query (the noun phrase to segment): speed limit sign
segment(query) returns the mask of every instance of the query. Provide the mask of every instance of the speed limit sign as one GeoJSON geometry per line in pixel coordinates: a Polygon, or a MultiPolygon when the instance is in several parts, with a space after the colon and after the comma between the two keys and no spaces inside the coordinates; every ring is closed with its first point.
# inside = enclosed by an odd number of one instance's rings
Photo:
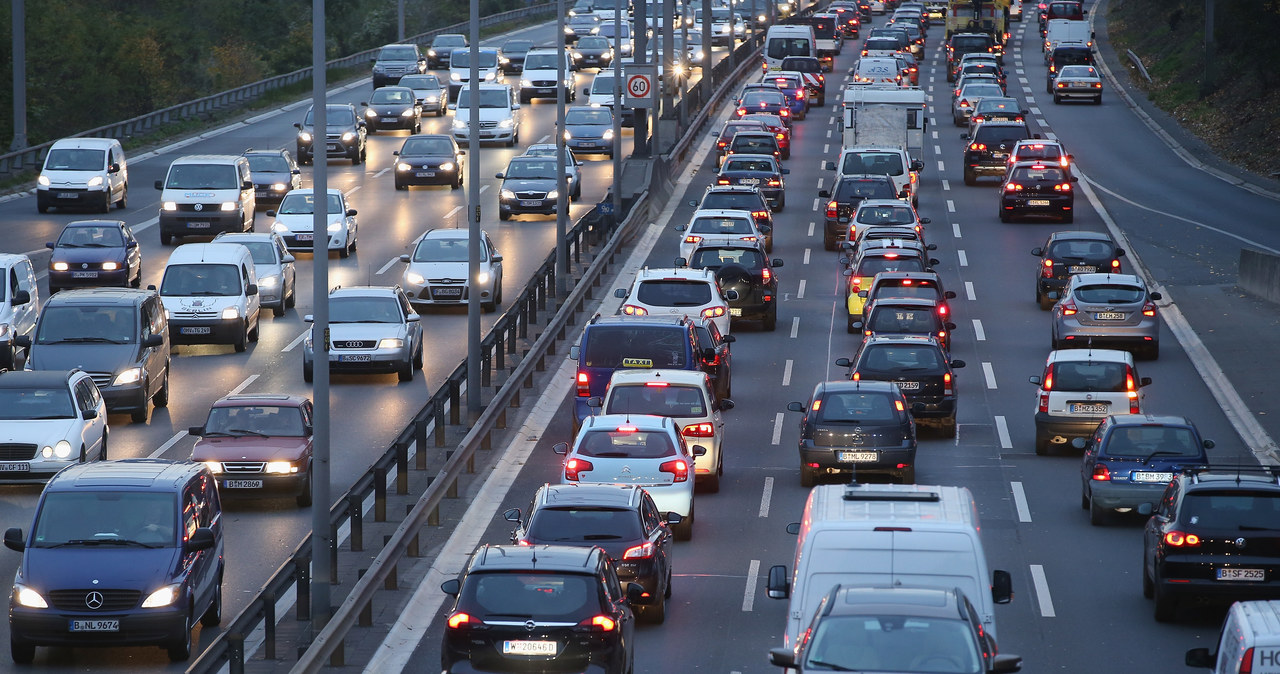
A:
{"type": "Polygon", "coordinates": [[[657,68],[655,64],[624,64],[624,94],[626,98],[625,104],[630,107],[651,107],[651,97],[655,89],[657,77],[657,68]]]}

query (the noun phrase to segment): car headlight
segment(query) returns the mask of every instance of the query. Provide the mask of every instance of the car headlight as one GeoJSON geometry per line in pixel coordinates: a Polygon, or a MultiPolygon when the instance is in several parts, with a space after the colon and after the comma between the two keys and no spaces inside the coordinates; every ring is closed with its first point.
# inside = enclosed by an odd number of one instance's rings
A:
{"type": "Polygon", "coordinates": [[[51,181],[48,177],[44,175],[40,175],[37,179],[38,184],[42,186],[46,186],[46,187],[51,185],[51,181]]]}
{"type": "Polygon", "coordinates": [[[90,187],[95,187],[103,184],[103,178],[100,176],[95,176],[86,183],[90,187]]]}
{"type": "Polygon", "coordinates": [[[459,82],[461,81],[461,74],[458,72],[450,72],[450,78],[452,81],[459,82]]]}
{"type": "Polygon", "coordinates": [[[328,225],[327,231],[331,233],[340,231],[343,227],[343,222],[333,222],[328,225]]]}
{"type": "Polygon", "coordinates": [[[103,262],[102,268],[106,271],[114,271],[119,269],[119,263],[113,261],[103,262]]]}
{"type": "Polygon", "coordinates": [[[767,20],[767,16],[763,14],[762,14],[757,17],[757,22],[762,23],[766,22],[767,20]]]}
{"type": "Polygon", "coordinates": [[[558,190],[551,190],[546,194],[546,198],[550,200],[557,199],[558,197],[558,190]]]}
{"type": "Polygon", "coordinates": [[[516,198],[513,191],[506,189],[501,189],[500,192],[500,198],[504,200],[512,200],[516,198]]]}
{"type": "Polygon", "coordinates": [[[119,373],[115,378],[112,385],[117,386],[135,383],[141,380],[142,372],[142,367],[131,367],[119,373]]]}
{"type": "Polygon", "coordinates": [[[406,272],[404,277],[407,284],[417,286],[425,283],[425,278],[420,274],[413,272],[406,272]]]}
{"type": "Polygon", "coordinates": [[[240,317],[239,307],[235,306],[230,306],[223,309],[221,316],[222,319],[236,319],[240,317]]]}
{"type": "Polygon", "coordinates": [[[0,323],[0,339],[8,336],[10,329],[9,324],[5,323],[0,323]]]}
{"type": "Polygon", "coordinates": [[[379,341],[378,345],[378,349],[395,349],[402,348],[404,344],[404,340],[399,338],[384,338],[379,341]]]}
{"type": "Polygon", "coordinates": [[[611,140],[615,137],[613,131],[610,127],[610,129],[605,129],[602,135],[602,140],[611,140]]]}
{"type": "Polygon", "coordinates": [[[345,142],[349,142],[356,139],[356,133],[352,131],[348,131],[342,135],[341,140],[345,142]]]}
{"type": "Polygon", "coordinates": [[[233,211],[237,210],[239,204],[236,202],[223,202],[220,207],[220,211],[233,211]]]}
{"type": "Polygon", "coordinates": [[[204,464],[212,473],[217,474],[222,472],[223,468],[221,462],[215,461],[205,461],[204,464]]]}
{"type": "Polygon", "coordinates": [[[54,458],[65,459],[70,455],[71,449],[70,443],[65,439],[60,441],[53,446],[45,446],[41,452],[44,458],[54,458]]]}
{"type": "Polygon", "coordinates": [[[280,278],[277,274],[268,276],[259,277],[258,284],[261,288],[274,288],[279,284],[280,278]]]}
{"type": "Polygon", "coordinates": [[[468,125],[466,121],[455,117],[454,122],[453,120],[452,128],[456,130],[466,130],[468,125]]]}
{"type": "Polygon", "coordinates": [[[415,112],[413,108],[406,108],[401,114],[402,117],[409,117],[414,116],[415,112]]]}
{"type": "Polygon", "coordinates": [[[429,49],[427,53],[428,55],[429,56],[434,57],[438,54],[437,53],[434,49],[429,49]]]}
{"type": "Polygon", "coordinates": [[[378,113],[374,109],[370,108],[365,111],[366,117],[373,118],[378,117],[378,113]]]}
{"type": "Polygon", "coordinates": [[[476,282],[478,284],[487,284],[490,279],[490,273],[487,271],[481,271],[477,273],[476,282]]]}
{"type": "Polygon", "coordinates": [[[580,59],[584,58],[582,53],[580,52],[574,52],[573,56],[574,56],[575,59],[580,59]]]}
{"type": "Polygon", "coordinates": [[[300,131],[298,135],[298,140],[304,143],[310,143],[312,140],[312,134],[306,131],[300,131]]]}
{"type": "Polygon", "coordinates": [[[271,230],[276,233],[280,233],[281,234],[289,232],[289,228],[284,224],[278,221],[271,224],[271,230]]]}
{"type": "Polygon", "coordinates": [[[513,128],[514,124],[514,119],[510,118],[499,120],[498,126],[502,128],[513,128]]]}
{"type": "Polygon", "coordinates": [[[526,78],[522,78],[520,81],[520,86],[528,88],[533,86],[532,81],[526,78]]]}
{"type": "Polygon", "coordinates": [[[166,211],[172,212],[177,210],[176,202],[168,201],[165,201],[162,206],[163,210],[166,211]]]}
{"type": "Polygon", "coordinates": [[[270,461],[266,463],[264,472],[268,474],[283,474],[298,473],[298,468],[293,463],[286,461],[270,461]]]}
{"type": "Polygon", "coordinates": [[[565,140],[569,140],[572,138],[571,133],[569,130],[565,130],[563,135],[565,140]]]}
{"type": "Polygon", "coordinates": [[[407,172],[413,170],[413,165],[403,162],[398,162],[396,165],[396,170],[399,172],[407,172]]]}
{"type": "Polygon", "coordinates": [[[696,53],[696,55],[695,59],[700,62],[704,60],[705,56],[705,55],[704,51],[700,50],[696,53]]]}
{"type": "Polygon", "coordinates": [[[57,271],[68,271],[69,267],[68,263],[64,262],[55,262],[51,264],[52,270],[57,271]]]}
{"type": "Polygon", "coordinates": [[[496,79],[496,71],[490,71],[486,72],[483,78],[486,81],[492,81],[496,79]]]}
{"type": "Polygon", "coordinates": [[[289,187],[284,183],[275,183],[270,186],[271,191],[286,191],[289,187]]]}
{"type": "Polygon", "coordinates": [[[180,586],[177,584],[173,584],[155,591],[148,596],[142,603],[142,608],[153,608],[166,607],[171,605],[178,599],[180,586]]]}
{"type": "Polygon", "coordinates": [[[455,162],[444,162],[439,165],[439,170],[444,171],[453,171],[456,167],[455,162]]]}
{"type": "Polygon", "coordinates": [[[17,585],[15,588],[15,597],[18,604],[30,608],[47,609],[49,606],[45,599],[36,591],[23,585],[17,585]]]}
{"type": "Polygon", "coordinates": [[[424,102],[429,103],[435,103],[439,102],[439,96],[427,96],[424,100],[424,102]]]}

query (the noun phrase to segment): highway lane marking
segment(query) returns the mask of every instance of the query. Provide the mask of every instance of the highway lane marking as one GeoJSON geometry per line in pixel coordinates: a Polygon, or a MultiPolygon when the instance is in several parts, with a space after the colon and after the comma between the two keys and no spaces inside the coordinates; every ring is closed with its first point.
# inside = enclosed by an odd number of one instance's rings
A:
{"type": "Polygon", "coordinates": [[[445,221],[452,219],[463,207],[462,205],[458,205],[449,211],[444,217],[445,221]]]}
{"type": "Polygon", "coordinates": [[[1028,523],[1032,521],[1026,496],[1023,484],[1019,481],[1011,481],[1011,488],[1019,522],[1028,523]]]}
{"type": "MultiPolygon", "coordinates": [[[[812,237],[814,236],[815,229],[816,223],[814,222],[810,222],[808,228],[807,236],[812,237]]],[[[817,209],[815,206],[815,212],[817,209]]]]}
{"type": "Polygon", "coordinates": [[[823,187],[824,182],[824,178],[818,178],[817,183],[817,189],[821,190],[823,187]]]}
{"type": "Polygon", "coordinates": [[[160,457],[178,442],[189,434],[184,430],[178,432],[171,438],[150,454],[148,458],[154,459],[160,457]]]}
{"type": "Polygon", "coordinates": [[[356,185],[347,191],[344,196],[349,197],[357,191],[360,190],[363,185],[356,185]]]}
{"type": "Polygon", "coordinates": [[[967,299],[971,301],[975,301],[976,299],[973,282],[967,281],[964,283],[966,291],[967,299]]]}
{"type": "MultiPolygon", "coordinates": [[[[1033,91],[1032,87],[1026,86],[1022,86],[1023,90],[1026,94],[1030,95],[1033,91]]],[[[1030,99],[1029,95],[1028,98],[1030,99]]]]}
{"type": "Polygon", "coordinates": [[[1057,138],[1056,134],[1050,131],[1046,131],[1044,134],[1047,139],[1053,140],[1057,140],[1057,138]]]}
{"type": "Polygon", "coordinates": [[[971,319],[974,327],[976,341],[985,341],[985,331],[980,319],[971,319]]]}
{"type": "Polygon", "coordinates": [[[399,262],[399,257],[394,257],[381,267],[374,275],[381,275],[391,268],[395,263],[399,262]]]}
{"type": "Polygon", "coordinates": [[[937,163],[939,173],[945,171],[945,166],[943,161],[939,160],[937,163]]]}
{"type": "Polygon", "coordinates": [[[383,169],[374,173],[372,177],[376,179],[380,177],[386,173],[391,170],[391,167],[387,167],[383,169]]]}
{"type": "Polygon", "coordinates": [[[793,369],[794,362],[791,358],[785,361],[784,372],[782,378],[782,386],[789,386],[793,369]]]}
{"type": "Polygon", "coordinates": [[[1023,84],[1029,84],[1029,80],[1025,77],[1019,75],[1018,80],[1018,81],[1023,84]]]}
{"type": "Polygon", "coordinates": [[[946,204],[948,212],[954,213],[956,210],[955,205],[953,200],[946,200],[946,204]]]}
{"type": "Polygon", "coordinates": [[[775,419],[771,442],[772,445],[779,445],[780,443],[781,430],[784,417],[783,413],[777,413],[775,419]]]}
{"type": "Polygon", "coordinates": [[[835,124],[836,122],[836,117],[833,115],[829,117],[829,124],[835,124]]]}
{"type": "Polygon", "coordinates": [[[937,131],[935,130],[931,132],[931,136],[934,140],[939,139],[939,135],[937,131]]]}
{"type": "Polygon", "coordinates": [[[486,192],[485,191],[491,186],[487,184],[486,184],[481,186],[480,187],[478,191],[480,193],[486,192]]]}
{"type": "Polygon", "coordinates": [[[1028,106],[1033,106],[1037,103],[1036,102],[1034,95],[1028,95],[1027,98],[1026,103],[1027,101],[1028,106]]]}
{"type": "Polygon", "coordinates": [[[759,513],[759,518],[767,518],[769,513],[774,482],[774,477],[765,477],[764,485],[759,513]]]}
{"type": "Polygon", "coordinates": [[[953,235],[954,238],[960,238],[962,237],[959,223],[952,223],[953,235]]]}
{"type": "Polygon", "coordinates": [[[551,137],[549,134],[545,135],[538,140],[537,143],[540,144],[546,143],[551,137]]]}
{"type": "Polygon", "coordinates": [[[760,560],[751,560],[749,566],[743,600],[742,609],[745,613],[753,610],[755,590],[758,580],[760,564],[760,560]]]}
{"type": "Polygon", "coordinates": [[[826,132],[826,138],[828,139],[832,138],[833,133],[833,129],[828,129],[826,132]]]}
{"type": "Polygon", "coordinates": [[[967,253],[963,250],[957,250],[957,254],[959,261],[959,266],[964,267],[968,266],[967,253]]]}
{"type": "Polygon", "coordinates": [[[287,346],[282,349],[282,352],[289,352],[300,344],[307,336],[311,331],[308,329],[303,331],[300,335],[290,342],[287,346]]]}
{"type": "Polygon", "coordinates": [[[243,381],[231,391],[229,395],[236,395],[240,393],[259,378],[260,374],[251,374],[243,381]]]}
{"type": "Polygon", "coordinates": [[[807,283],[806,279],[801,279],[799,283],[796,299],[803,299],[807,283]]]}
{"type": "Polygon", "coordinates": [[[158,224],[159,220],[158,215],[145,221],[131,228],[135,234],[158,224]]]}
{"type": "Polygon", "coordinates": [[[930,113],[934,113],[936,112],[934,106],[932,105],[930,105],[928,109],[929,114],[930,113]]]}
{"type": "Polygon", "coordinates": [[[982,362],[982,367],[986,383],[988,389],[993,390],[997,389],[998,387],[996,382],[992,364],[986,361],[982,362]]]}
{"type": "Polygon", "coordinates": [[[941,155],[942,154],[942,150],[940,146],[941,145],[935,144],[934,147],[935,154],[941,155]]]}
{"type": "Polygon", "coordinates": [[[1032,564],[1030,570],[1037,596],[1039,607],[1042,617],[1055,617],[1056,615],[1050,594],[1046,577],[1042,565],[1032,564]]]}
{"type": "Polygon", "coordinates": [[[807,248],[804,251],[803,260],[802,264],[808,265],[810,263],[811,249],[807,248]]]}
{"type": "Polygon", "coordinates": [[[789,337],[793,339],[797,338],[800,321],[800,317],[796,316],[797,317],[793,317],[791,330],[789,337]]]}
{"type": "Polygon", "coordinates": [[[950,187],[949,180],[944,179],[942,180],[941,181],[942,189],[945,191],[950,191],[950,187]]]}
{"type": "MultiPolygon", "coordinates": [[[[820,198],[815,197],[813,203],[812,210],[816,212],[820,210],[820,204],[821,206],[820,198]]],[[[812,228],[810,231],[810,236],[812,236],[812,228]]],[[[812,227],[812,222],[811,225],[812,227]]]]}
{"type": "Polygon", "coordinates": [[[1005,416],[994,416],[999,440],[1002,449],[1011,449],[1012,445],[1005,416]]]}
{"type": "Polygon", "coordinates": [[[1033,106],[1029,108],[1029,112],[1034,115],[1040,115],[1042,114],[1041,110],[1037,107],[1033,106]]]}

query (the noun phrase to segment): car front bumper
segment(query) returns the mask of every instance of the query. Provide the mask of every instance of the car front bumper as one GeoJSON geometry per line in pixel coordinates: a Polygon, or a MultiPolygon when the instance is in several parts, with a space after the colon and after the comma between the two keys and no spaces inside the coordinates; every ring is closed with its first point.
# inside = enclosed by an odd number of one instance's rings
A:
{"type": "Polygon", "coordinates": [[[201,319],[184,319],[171,317],[169,321],[169,332],[171,344],[218,344],[233,343],[237,341],[243,336],[244,322],[242,318],[226,319],[217,318],[201,319]]]}
{"type": "Polygon", "coordinates": [[[159,217],[159,225],[161,234],[184,236],[213,236],[222,232],[241,232],[245,230],[243,214],[239,210],[233,211],[171,212],[161,210],[159,217]]]}
{"type": "MultiPolygon", "coordinates": [[[[299,238],[315,236],[309,232],[297,233],[285,232],[279,234],[290,251],[309,252],[313,250],[314,242],[312,238],[299,238]]],[[[331,251],[346,248],[347,238],[345,231],[341,231],[329,234],[329,239],[327,243],[327,249],[331,251]]]]}
{"type": "MultiPolygon", "coordinates": [[[[112,271],[98,270],[90,270],[48,271],[48,277],[50,290],[90,287],[123,286],[127,284],[129,272],[127,267],[112,271]],[[82,277],[87,274],[93,274],[89,277],[82,277]]],[[[76,263],[71,263],[74,268],[76,263]]]]}
{"type": "Polygon", "coordinates": [[[42,646],[64,646],[87,647],[99,646],[164,645],[186,639],[183,631],[186,627],[185,615],[188,610],[184,605],[153,609],[137,609],[120,612],[75,613],[55,609],[32,609],[15,605],[10,607],[10,639],[42,646]],[[119,620],[119,630],[110,632],[71,632],[71,620],[119,620]]]}
{"type": "Polygon", "coordinates": [[[109,412],[124,412],[147,409],[151,399],[147,396],[143,381],[139,381],[133,384],[116,386],[100,387],[100,391],[109,412]]]}
{"type": "Polygon", "coordinates": [[[107,189],[104,183],[103,189],[75,188],[38,188],[36,193],[38,205],[45,207],[52,207],[67,206],[85,208],[97,208],[102,205],[107,189]]]}
{"type": "Polygon", "coordinates": [[[535,214],[552,215],[556,213],[557,199],[518,199],[500,199],[499,206],[500,212],[513,215],[524,214],[535,214]]]}
{"type": "MultiPolygon", "coordinates": [[[[399,349],[349,350],[329,351],[329,371],[334,372],[363,373],[388,373],[400,371],[411,359],[408,345],[399,349]]],[[[304,348],[304,365],[313,365],[314,355],[310,348],[304,348]]]]}
{"type": "Polygon", "coordinates": [[[296,496],[302,493],[307,487],[309,475],[306,471],[291,474],[237,473],[215,473],[220,495],[224,498],[251,498],[281,496],[296,496]]]}
{"type": "Polygon", "coordinates": [[[614,144],[612,140],[605,140],[602,138],[571,138],[566,141],[566,145],[577,154],[601,153],[608,154],[613,154],[614,144]]]}

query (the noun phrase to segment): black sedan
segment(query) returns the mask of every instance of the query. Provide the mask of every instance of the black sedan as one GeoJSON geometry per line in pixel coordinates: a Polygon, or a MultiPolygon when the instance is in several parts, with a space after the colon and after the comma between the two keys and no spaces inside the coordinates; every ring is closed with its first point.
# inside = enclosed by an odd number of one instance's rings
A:
{"type": "Polygon", "coordinates": [[[412,133],[419,133],[422,109],[413,90],[402,86],[388,86],[376,89],[368,102],[362,102],[361,106],[365,108],[364,115],[368,133],[372,134],[381,129],[407,129],[412,133]]]}
{"type": "Polygon", "coordinates": [[[301,188],[301,172],[291,153],[286,149],[268,150],[257,150],[249,149],[242,154],[249,160],[251,177],[254,184],[256,204],[259,208],[272,204],[278,205],[289,191],[301,188]]]}
{"type": "Polygon", "coordinates": [[[50,294],[63,289],[79,287],[124,286],[139,287],[141,283],[141,249],[127,223],[117,220],[89,220],[71,222],[66,225],[56,242],[50,242],[45,245],[52,250],[48,275],[50,294]]]}
{"type": "Polygon", "coordinates": [[[555,215],[558,197],[557,186],[556,157],[527,157],[523,156],[511,159],[505,172],[498,173],[494,176],[503,181],[499,194],[499,220],[508,221],[512,215],[525,214],[555,215]]]}
{"type": "Polygon", "coordinates": [[[677,267],[686,264],[693,269],[710,269],[714,271],[721,288],[726,293],[731,289],[737,293],[736,299],[728,300],[731,321],[743,320],[760,321],[765,330],[772,331],[776,328],[778,305],[778,278],[772,269],[783,266],[782,259],[772,259],[756,245],[745,243],[730,243],[726,242],[708,246],[700,246],[694,250],[689,260],[677,260],[677,267]]]}
{"type": "Polygon", "coordinates": [[[523,72],[525,58],[530,50],[535,46],[532,41],[524,39],[513,39],[505,42],[501,48],[500,68],[504,74],[518,74],[523,72]]]}
{"type": "Polygon", "coordinates": [[[758,187],[774,211],[781,211],[785,206],[785,184],[783,176],[789,173],[789,169],[781,168],[775,156],[756,154],[735,154],[727,156],[721,166],[717,179],[718,185],[748,185],[758,187]]]}
{"type": "Polygon", "coordinates": [[[464,152],[451,135],[446,134],[412,135],[406,139],[400,150],[393,153],[398,157],[395,166],[395,190],[406,190],[411,185],[448,185],[453,189],[461,188],[464,180],[464,152]]]}
{"type": "Polygon", "coordinates": [[[580,37],[573,49],[573,57],[579,68],[607,68],[612,64],[614,51],[609,38],[596,35],[580,37]]]}
{"type": "Polygon", "coordinates": [[[1066,223],[1074,222],[1074,184],[1079,178],[1070,176],[1067,169],[1057,164],[1047,164],[1036,162],[1020,162],[1010,169],[1002,185],[999,217],[1002,222],[1009,222],[1016,218],[1027,215],[1050,216],[1066,223]]]}

